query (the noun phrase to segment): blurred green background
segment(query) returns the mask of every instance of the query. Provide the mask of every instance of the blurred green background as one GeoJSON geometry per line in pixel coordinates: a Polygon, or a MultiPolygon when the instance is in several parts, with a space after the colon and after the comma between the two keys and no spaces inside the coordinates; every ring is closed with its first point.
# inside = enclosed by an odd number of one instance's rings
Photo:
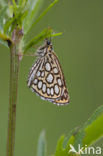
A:
{"type": "MultiPolygon", "coordinates": [[[[55,31],[59,32],[63,32],[63,35],[55,38],[53,40],[54,49],[60,60],[64,73],[68,89],[70,94],[71,100],[70,104],[66,106],[59,107],[49,102],[41,100],[36,94],[31,92],[31,91],[27,86],[27,79],[29,70],[33,63],[35,58],[31,57],[24,57],[20,65],[19,82],[18,94],[17,111],[16,133],[15,156],[35,156],[37,147],[38,138],[41,130],[45,129],[47,141],[48,143],[47,147],[48,155],[53,154],[55,150],[58,138],[63,134],[67,135],[70,130],[76,127],[81,125],[90,117],[93,112],[99,105],[103,104],[103,0],[60,0],[49,12],[44,18],[33,30],[34,35],[40,32],[44,28],[48,26],[52,27],[55,31]]],[[[8,110],[9,88],[9,63],[9,50],[4,47],[0,45],[0,156],[5,156],[7,132],[8,120],[8,110]]],[[[42,10],[48,6],[52,0],[48,0],[50,1],[45,1],[42,10]]],[[[96,144],[102,147],[103,151],[103,139],[96,144]]]]}

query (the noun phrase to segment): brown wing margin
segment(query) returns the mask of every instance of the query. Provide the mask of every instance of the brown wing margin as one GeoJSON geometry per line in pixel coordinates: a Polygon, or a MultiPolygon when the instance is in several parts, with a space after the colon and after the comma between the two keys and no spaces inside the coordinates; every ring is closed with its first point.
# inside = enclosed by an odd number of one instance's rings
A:
{"type": "Polygon", "coordinates": [[[65,80],[63,72],[59,61],[57,56],[56,56],[54,52],[53,51],[54,58],[55,56],[55,61],[57,65],[60,72],[61,78],[62,76],[63,83],[63,87],[62,94],[60,98],[61,99],[59,99],[52,101],[54,103],[58,105],[64,105],[69,103],[70,101],[70,97],[68,93],[68,90],[67,89],[65,80]]]}
{"type": "Polygon", "coordinates": [[[34,79],[35,73],[36,75],[37,70],[39,67],[41,60],[39,58],[34,64],[31,69],[29,73],[29,75],[27,83],[28,87],[31,87],[32,82],[34,79]]]}

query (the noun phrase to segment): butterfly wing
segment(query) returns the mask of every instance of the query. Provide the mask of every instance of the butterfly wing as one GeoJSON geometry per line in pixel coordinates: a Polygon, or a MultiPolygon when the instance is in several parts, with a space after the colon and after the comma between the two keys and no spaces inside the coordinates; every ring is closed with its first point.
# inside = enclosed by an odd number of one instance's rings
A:
{"type": "Polygon", "coordinates": [[[54,59],[53,58],[51,59],[50,55],[52,54],[48,53],[44,56],[46,57],[39,58],[41,59],[37,61],[32,68],[30,72],[28,82],[28,86],[41,97],[44,99],[51,101],[55,99],[61,98],[60,97],[62,92],[62,88],[61,79],[60,81],[58,77],[59,71],[60,70],[58,70],[54,59]],[[59,86],[57,82],[57,81],[59,81],[59,86]]]}
{"type": "Polygon", "coordinates": [[[65,104],[69,102],[69,98],[68,91],[67,91],[65,82],[63,73],[58,59],[54,52],[49,52],[43,57],[39,58],[33,66],[30,72],[28,82],[28,86],[32,88],[32,90],[38,94],[41,98],[45,99],[57,104],[65,104]]]}
{"type": "Polygon", "coordinates": [[[56,64],[58,68],[60,77],[61,77],[62,83],[63,84],[62,87],[62,92],[60,98],[53,101],[52,102],[58,105],[62,105],[67,104],[70,102],[70,97],[68,93],[68,90],[67,89],[65,80],[63,72],[59,61],[57,55],[56,57],[55,53],[53,53],[53,56],[55,59],[56,64]]]}
{"type": "Polygon", "coordinates": [[[70,101],[70,97],[69,97],[67,89],[64,87],[63,88],[62,94],[60,98],[61,99],[57,99],[53,101],[52,102],[58,105],[64,105],[69,103],[70,101]]]}
{"type": "Polygon", "coordinates": [[[31,85],[32,81],[33,81],[37,71],[41,63],[41,59],[37,59],[37,60],[33,65],[29,73],[28,80],[27,84],[28,82],[27,86],[28,85],[29,88],[31,85]]]}

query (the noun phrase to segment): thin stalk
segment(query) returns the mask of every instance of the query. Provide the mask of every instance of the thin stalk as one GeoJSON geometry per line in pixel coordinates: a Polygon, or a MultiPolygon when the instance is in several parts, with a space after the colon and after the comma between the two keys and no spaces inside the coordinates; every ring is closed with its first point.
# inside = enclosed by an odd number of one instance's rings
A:
{"type": "Polygon", "coordinates": [[[20,61],[18,55],[17,55],[19,52],[19,48],[20,38],[19,38],[20,36],[18,35],[18,31],[15,30],[13,33],[13,37],[12,38],[13,42],[10,46],[10,88],[9,93],[10,91],[9,96],[9,109],[8,126],[8,130],[7,147],[7,156],[14,156],[14,152],[15,140],[15,135],[16,119],[16,109],[17,97],[18,81],[19,65],[20,61]]]}

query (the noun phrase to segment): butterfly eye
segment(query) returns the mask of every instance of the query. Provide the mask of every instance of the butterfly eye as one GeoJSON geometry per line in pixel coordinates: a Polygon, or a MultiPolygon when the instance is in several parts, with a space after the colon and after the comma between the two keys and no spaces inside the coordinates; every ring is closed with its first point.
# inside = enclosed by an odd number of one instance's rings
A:
{"type": "Polygon", "coordinates": [[[52,43],[49,41],[47,41],[47,45],[50,45],[52,43]]]}
{"type": "Polygon", "coordinates": [[[46,37],[45,41],[47,45],[50,45],[51,43],[46,37]]]}

